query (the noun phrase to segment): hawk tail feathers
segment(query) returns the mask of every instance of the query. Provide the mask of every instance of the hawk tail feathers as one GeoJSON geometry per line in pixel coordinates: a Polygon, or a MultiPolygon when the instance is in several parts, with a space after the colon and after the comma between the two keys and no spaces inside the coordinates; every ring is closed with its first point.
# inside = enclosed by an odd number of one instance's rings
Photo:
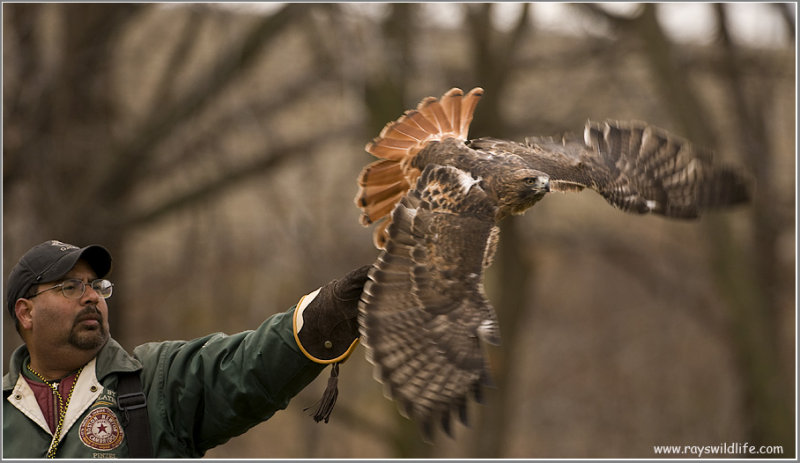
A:
{"type": "Polygon", "coordinates": [[[431,141],[455,138],[466,141],[468,134],[469,126],[472,120],[474,111],[480,98],[483,94],[483,89],[476,87],[465,95],[461,89],[453,88],[448,91],[439,99],[428,97],[421,100],[416,109],[407,111],[396,120],[388,123],[376,138],[366,145],[366,151],[381,159],[402,160],[412,157],[431,141]]]}
{"type": "MultiPolygon", "coordinates": [[[[475,109],[480,98],[483,94],[483,89],[477,87],[465,94],[461,89],[452,88],[438,99],[431,97],[424,98],[415,109],[407,111],[398,119],[387,124],[376,138],[366,145],[366,151],[381,159],[364,167],[359,177],[359,190],[355,198],[355,204],[363,211],[359,222],[365,226],[377,222],[388,215],[399,200],[416,180],[420,173],[418,169],[411,167],[414,157],[431,142],[452,138],[466,140],[475,109]]],[[[385,224],[381,230],[374,232],[374,242],[377,248],[382,248],[385,243],[385,224]]]]}
{"type": "Polygon", "coordinates": [[[406,178],[403,174],[397,161],[385,160],[380,160],[367,165],[362,171],[359,177],[359,194],[355,199],[357,206],[363,210],[360,219],[362,225],[367,226],[391,212],[397,202],[404,195],[410,186],[406,178]]]}

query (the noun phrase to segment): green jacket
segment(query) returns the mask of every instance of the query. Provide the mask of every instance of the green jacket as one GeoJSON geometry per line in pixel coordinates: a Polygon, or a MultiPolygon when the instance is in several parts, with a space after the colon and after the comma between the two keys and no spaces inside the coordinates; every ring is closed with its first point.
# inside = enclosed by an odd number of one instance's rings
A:
{"type": "MultiPolygon", "coordinates": [[[[270,317],[258,329],[229,336],[220,333],[189,341],[169,341],[144,344],[135,348],[132,356],[111,338],[94,360],[85,366],[77,381],[67,412],[57,456],[71,458],[128,457],[127,440],[120,424],[116,398],[117,372],[140,371],[147,403],[155,457],[200,457],[209,449],[225,442],[272,416],[276,411],[286,408],[290,399],[314,379],[325,366],[311,361],[299,350],[292,328],[293,309],[270,317]]],[[[28,362],[29,354],[24,344],[13,353],[8,373],[3,377],[3,458],[39,458],[45,456],[52,437],[29,385],[20,375],[20,369],[28,362]]]]}

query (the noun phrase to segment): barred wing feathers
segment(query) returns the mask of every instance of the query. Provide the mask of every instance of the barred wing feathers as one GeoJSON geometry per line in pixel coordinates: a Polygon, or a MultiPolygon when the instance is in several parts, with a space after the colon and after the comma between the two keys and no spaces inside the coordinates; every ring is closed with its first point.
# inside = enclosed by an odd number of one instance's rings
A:
{"type": "Polygon", "coordinates": [[[489,373],[480,341],[499,344],[499,334],[496,316],[483,291],[483,271],[491,263],[498,232],[494,220],[495,206],[469,174],[449,166],[429,166],[422,173],[415,188],[402,199],[394,210],[387,230],[388,240],[369,275],[360,306],[361,341],[367,347],[367,357],[375,366],[375,377],[385,385],[385,394],[396,401],[401,414],[417,422],[424,437],[431,441],[434,428],[439,426],[449,434],[452,414],[466,424],[467,398],[472,397],[480,401],[480,387],[489,382],[489,373]]]}
{"type": "Polygon", "coordinates": [[[711,154],[695,146],[687,140],[640,121],[609,121],[602,122],[587,121],[583,139],[558,140],[548,137],[528,137],[525,144],[500,140],[488,139],[473,140],[470,144],[473,148],[515,154],[522,156],[531,167],[547,173],[550,177],[552,191],[577,191],[587,186],[600,193],[608,202],[624,211],[634,213],[653,213],[674,218],[696,218],[705,210],[738,204],[750,200],[752,186],[750,177],[739,169],[714,163],[711,154]]]}

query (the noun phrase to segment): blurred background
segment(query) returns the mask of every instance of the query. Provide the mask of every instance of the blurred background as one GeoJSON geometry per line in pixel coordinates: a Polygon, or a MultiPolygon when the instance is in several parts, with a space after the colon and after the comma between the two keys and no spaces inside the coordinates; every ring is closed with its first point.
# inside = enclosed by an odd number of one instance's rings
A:
{"type": "MultiPolygon", "coordinates": [[[[486,281],[487,291],[499,314],[504,346],[488,350],[497,388],[488,391],[486,405],[470,407],[472,423],[429,446],[384,397],[360,346],[341,369],[339,400],[329,424],[316,424],[303,410],[319,399],[328,376],[327,370],[275,417],[206,454],[218,458],[567,457],[654,458],[653,445],[712,445],[736,442],[783,446],[784,456],[793,456],[795,436],[795,330],[796,11],[794,3],[722,4],[115,4],[3,4],[3,282],[22,252],[46,239],[107,245],[114,257],[115,294],[110,301],[112,335],[129,350],[144,342],[243,331],[295,304],[301,295],[377,257],[369,229],[361,228],[353,201],[359,169],[372,160],[362,147],[385,125],[426,96],[439,96],[451,87],[486,89],[469,136],[523,137],[581,132],[586,119],[643,119],[716,151],[717,160],[744,166],[757,178],[753,203],[686,222],[621,213],[592,192],[551,195],[522,217],[503,222],[500,251],[486,281]]],[[[3,337],[4,373],[12,350],[21,342],[4,310],[3,337]]]]}

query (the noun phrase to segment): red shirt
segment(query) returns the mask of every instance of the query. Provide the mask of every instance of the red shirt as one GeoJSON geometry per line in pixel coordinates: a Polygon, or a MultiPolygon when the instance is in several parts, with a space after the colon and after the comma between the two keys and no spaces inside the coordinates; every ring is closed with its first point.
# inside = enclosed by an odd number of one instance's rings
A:
{"type": "MultiPolygon", "coordinates": [[[[23,375],[33,391],[49,427],[52,433],[54,433],[58,424],[62,405],[51,387],[37,379],[31,379],[23,375]]],[[[67,401],[73,384],[77,379],[75,373],[59,380],[57,388],[63,400],[67,401]]]]}

